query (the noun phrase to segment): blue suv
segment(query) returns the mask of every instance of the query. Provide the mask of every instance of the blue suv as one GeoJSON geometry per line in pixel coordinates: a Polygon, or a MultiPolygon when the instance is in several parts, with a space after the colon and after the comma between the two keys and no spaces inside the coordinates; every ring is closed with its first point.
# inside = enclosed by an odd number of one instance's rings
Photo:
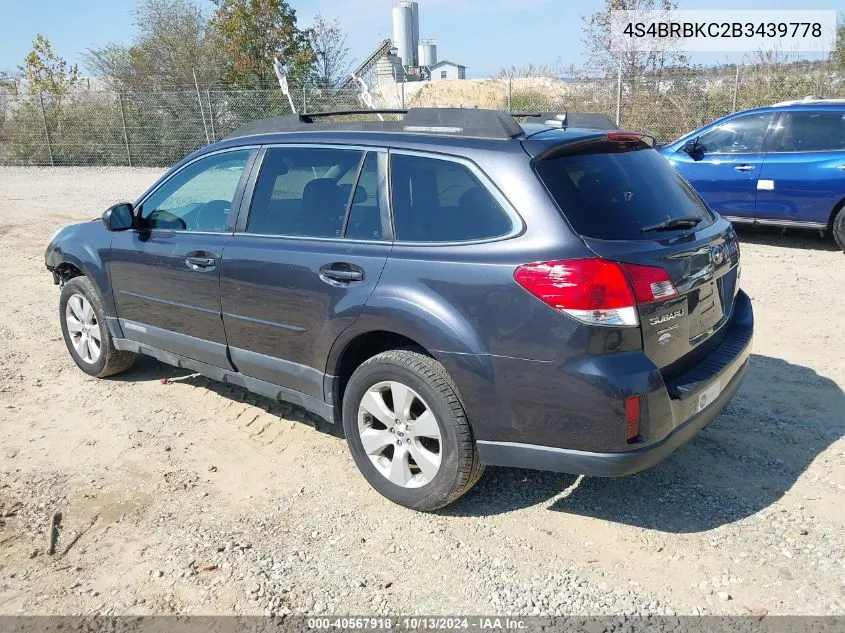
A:
{"type": "Polygon", "coordinates": [[[681,174],[691,183],[712,209],[733,222],[815,229],[832,232],[838,245],[845,251],[845,145],[845,100],[809,99],[782,103],[731,114],[687,135],[660,149],[681,174]]]}
{"type": "Polygon", "coordinates": [[[50,240],[45,262],[60,290],[59,317],[68,352],[81,371],[100,378],[127,370],[138,353],[302,407],[342,427],[355,464],[372,486],[387,498],[417,510],[435,510],[455,500],[475,485],[486,464],[609,476],[626,475],[656,464],[714,419],[738,389],[748,365],[754,324],[750,299],[739,287],[739,250],[732,225],[713,211],[653,148],[653,139],[636,132],[567,128],[565,117],[521,125],[511,116],[494,110],[415,109],[383,113],[397,121],[332,121],[302,114],[256,122],[182,160],[137,200],[107,209],[100,220],[68,226],[50,240]]]}

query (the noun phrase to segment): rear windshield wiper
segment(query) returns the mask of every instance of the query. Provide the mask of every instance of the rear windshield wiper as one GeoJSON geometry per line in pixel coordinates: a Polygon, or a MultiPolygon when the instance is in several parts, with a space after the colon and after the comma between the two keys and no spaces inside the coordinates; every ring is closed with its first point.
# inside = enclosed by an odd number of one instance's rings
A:
{"type": "Polygon", "coordinates": [[[696,226],[701,222],[703,218],[696,216],[682,216],[684,217],[679,217],[668,219],[663,222],[651,226],[643,227],[641,230],[642,233],[679,229],[692,228],[696,226]]]}

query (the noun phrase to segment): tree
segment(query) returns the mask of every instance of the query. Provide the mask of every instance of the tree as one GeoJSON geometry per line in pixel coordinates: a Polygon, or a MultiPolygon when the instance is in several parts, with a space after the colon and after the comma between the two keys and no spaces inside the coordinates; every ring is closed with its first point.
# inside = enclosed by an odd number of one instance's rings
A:
{"type": "Polygon", "coordinates": [[[127,47],[111,43],[100,49],[90,51],[86,57],[86,64],[93,73],[104,77],[118,88],[154,90],[164,88],[194,86],[194,76],[201,85],[210,85],[217,80],[221,72],[219,57],[209,32],[208,18],[192,0],[143,0],[135,12],[135,23],[137,33],[131,46],[127,47]]]}
{"type": "Polygon", "coordinates": [[[78,79],[79,73],[76,65],[69,65],[65,60],[54,53],[48,39],[39,33],[33,43],[33,48],[26,57],[25,65],[20,68],[24,75],[27,86],[27,91],[31,96],[45,90],[58,97],[66,95],[78,79]]]}
{"type": "Polygon", "coordinates": [[[837,28],[836,50],[832,52],[832,60],[839,70],[845,71],[845,22],[840,22],[837,28]]]}
{"type": "Polygon", "coordinates": [[[314,63],[313,78],[318,86],[324,88],[332,88],[348,78],[351,68],[351,62],[347,45],[347,34],[342,30],[339,19],[329,20],[318,14],[308,31],[309,43],[314,55],[314,63]]]}
{"type": "Polygon", "coordinates": [[[298,29],[295,10],[284,0],[214,0],[217,8],[211,22],[215,37],[224,59],[226,80],[243,85],[255,85],[274,79],[272,65],[274,57],[279,57],[287,66],[289,76],[294,79],[304,79],[311,73],[315,58],[309,39],[309,32],[298,29]]]}

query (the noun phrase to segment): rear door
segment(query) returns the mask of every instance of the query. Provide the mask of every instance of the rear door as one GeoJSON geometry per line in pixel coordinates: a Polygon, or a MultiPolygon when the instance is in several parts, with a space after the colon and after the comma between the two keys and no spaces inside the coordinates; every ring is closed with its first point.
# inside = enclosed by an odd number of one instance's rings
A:
{"type": "Polygon", "coordinates": [[[826,228],[833,208],[845,197],[845,110],[823,109],[812,109],[784,112],[777,127],[778,134],[765,158],[762,168],[756,208],[757,222],[764,223],[826,228]]]}
{"type": "Polygon", "coordinates": [[[386,151],[324,146],[285,145],[269,147],[263,152],[248,213],[239,218],[237,231],[226,247],[222,261],[220,283],[223,320],[231,358],[238,371],[255,378],[323,399],[324,371],[329,350],[341,332],[354,323],[378,281],[391,248],[392,235],[386,199],[386,151]]]}
{"type": "Polygon", "coordinates": [[[724,216],[741,221],[753,221],[757,196],[757,185],[763,161],[763,145],[773,117],[772,113],[754,113],[732,119],[704,133],[698,139],[698,153],[691,155],[680,149],[669,157],[674,166],[692,185],[712,209],[724,216]]]}
{"type": "Polygon", "coordinates": [[[223,250],[234,230],[237,208],[245,185],[247,168],[258,149],[233,149],[209,155],[188,164],[175,173],[143,200],[137,209],[138,219],[133,230],[117,233],[112,241],[109,268],[118,316],[125,336],[130,339],[203,362],[231,369],[226,352],[226,340],[220,315],[219,274],[223,250]]]}
{"type": "Polygon", "coordinates": [[[599,138],[590,143],[577,144],[577,149],[548,155],[536,163],[536,170],[574,229],[597,255],[608,260],[657,267],[667,272],[678,293],[668,299],[638,306],[645,353],[660,367],[665,368],[681,361],[718,331],[730,315],[738,285],[738,249],[735,235],[730,225],[710,212],[692,188],[655,151],[640,143],[617,143],[599,138]],[[661,230],[658,225],[674,219],[689,220],[684,227],[661,230]]]}

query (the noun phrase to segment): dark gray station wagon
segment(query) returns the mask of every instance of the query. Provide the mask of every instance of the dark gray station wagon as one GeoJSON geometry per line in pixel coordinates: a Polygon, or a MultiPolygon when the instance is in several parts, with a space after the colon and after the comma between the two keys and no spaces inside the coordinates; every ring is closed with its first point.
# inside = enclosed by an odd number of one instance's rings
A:
{"type": "Polygon", "coordinates": [[[47,246],[46,265],[61,286],[60,321],[70,354],[81,370],[99,378],[127,370],[139,353],[299,406],[342,425],[355,463],[372,486],[389,499],[417,510],[435,510],[457,499],[475,484],[487,464],[607,476],[626,475],[656,464],[714,419],[738,388],[747,367],[754,325],[750,300],[740,289],[739,247],[730,223],[712,211],[639,132],[570,128],[564,116],[522,125],[506,113],[480,110],[412,109],[384,122],[333,122],[314,115],[296,115],[255,122],[180,162],[135,202],[113,206],[99,220],[66,227],[47,246]]]}

